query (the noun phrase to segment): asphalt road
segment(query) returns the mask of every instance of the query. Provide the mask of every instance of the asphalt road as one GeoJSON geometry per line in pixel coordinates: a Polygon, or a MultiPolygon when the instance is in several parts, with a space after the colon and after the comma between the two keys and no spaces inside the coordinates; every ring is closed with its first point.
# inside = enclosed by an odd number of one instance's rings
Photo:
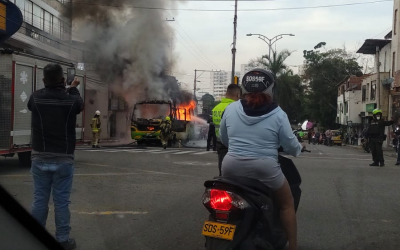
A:
{"type": "MultiPolygon", "coordinates": [[[[204,249],[204,240],[201,234],[201,227],[208,214],[201,204],[204,181],[217,174],[216,154],[198,149],[168,149],[164,151],[158,148],[141,149],[112,148],[95,151],[91,150],[85,151],[79,149],[76,153],[76,167],[70,208],[72,212],[72,228],[71,237],[76,238],[80,250],[117,250],[121,249],[156,250],[191,250],[204,249]]],[[[311,146],[312,153],[306,153],[294,160],[303,178],[303,194],[298,212],[299,242],[299,249],[308,250],[327,249],[398,250],[400,245],[400,167],[394,166],[395,159],[386,157],[386,168],[368,167],[372,157],[358,149],[343,147],[311,146]]],[[[25,208],[29,209],[32,200],[32,179],[27,168],[19,167],[16,159],[0,159],[0,184],[6,187],[25,208]]],[[[48,230],[54,234],[54,216],[52,211],[49,216],[48,230]]]]}

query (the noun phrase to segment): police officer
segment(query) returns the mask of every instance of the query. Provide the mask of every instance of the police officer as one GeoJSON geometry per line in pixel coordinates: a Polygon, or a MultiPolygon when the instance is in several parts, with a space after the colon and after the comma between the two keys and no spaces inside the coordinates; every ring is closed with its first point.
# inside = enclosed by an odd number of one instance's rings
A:
{"type": "Polygon", "coordinates": [[[385,126],[389,126],[393,124],[393,121],[384,121],[382,117],[382,112],[380,109],[377,109],[373,110],[373,119],[371,122],[367,132],[370,144],[370,148],[372,152],[373,162],[370,166],[379,166],[383,167],[384,165],[384,161],[382,145],[384,143],[382,142],[386,140],[385,130],[385,126]]]}
{"type": "Polygon", "coordinates": [[[241,93],[241,89],[238,85],[234,84],[230,84],[227,89],[227,91],[224,98],[221,99],[221,103],[216,106],[212,111],[212,117],[213,123],[215,127],[215,133],[217,137],[217,144],[216,142],[217,148],[218,160],[219,174],[221,177],[221,168],[223,159],[227,153],[228,152],[228,148],[222,144],[222,143],[219,138],[219,129],[222,116],[225,109],[228,105],[240,99],[241,93]]]}
{"type": "Polygon", "coordinates": [[[98,146],[100,132],[101,130],[101,125],[100,114],[101,114],[99,110],[98,109],[95,113],[94,117],[92,119],[92,123],[90,124],[92,129],[92,136],[93,134],[92,141],[92,147],[95,148],[100,148],[99,144],[98,146]]]}

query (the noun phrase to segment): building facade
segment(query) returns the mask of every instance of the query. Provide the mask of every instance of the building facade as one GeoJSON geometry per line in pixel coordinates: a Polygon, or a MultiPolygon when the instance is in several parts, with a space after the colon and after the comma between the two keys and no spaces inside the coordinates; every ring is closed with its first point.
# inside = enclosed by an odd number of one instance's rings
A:
{"type": "MultiPolygon", "coordinates": [[[[212,72],[211,75],[211,81],[213,88],[213,95],[216,100],[221,100],[225,95],[228,85],[231,84],[231,71],[220,71],[216,72],[212,72]]],[[[235,72],[235,76],[238,76],[240,80],[240,77],[241,73],[239,72],[235,72]]]]}

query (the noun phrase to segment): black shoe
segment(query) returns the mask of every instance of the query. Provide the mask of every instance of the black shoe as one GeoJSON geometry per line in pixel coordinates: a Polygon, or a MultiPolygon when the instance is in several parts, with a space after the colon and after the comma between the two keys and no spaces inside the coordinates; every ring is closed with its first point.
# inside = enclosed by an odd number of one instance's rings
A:
{"type": "Polygon", "coordinates": [[[59,242],[60,245],[66,250],[71,250],[76,249],[77,245],[76,246],[76,241],[74,239],[70,239],[68,240],[63,242],[59,242]]]}
{"type": "Polygon", "coordinates": [[[92,148],[95,148],[97,146],[93,145],[92,144],[92,148]]]}
{"type": "Polygon", "coordinates": [[[375,163],[373,163],[368,166],[379,166],[379,164],[374,162],[375,163]]]}
{"type": "Polygon", "coordinates": [[[386,165],[384,163],[380,163],[380,167],[384,167],[386,165]]]}
{"type": "Polygon", "coordinates": [[[167,145],[164,145],[163,148],[166,149],[167,147],[167,145]]]}
{"type": "Polygon", "coordinates": [[[397,161],[395,165],[397,166],[400,165],[399,161],[398,163],[397,161]]]}
{"type": "Polygon", "coordinates": [[[210,151],[209,147],[208,149],[207,147],[207,151],[210,151]]]}
{"type": "Polygon", "coordinates": [[[96,147],[97,148],[101,148],[98,144],[96,147]]]}

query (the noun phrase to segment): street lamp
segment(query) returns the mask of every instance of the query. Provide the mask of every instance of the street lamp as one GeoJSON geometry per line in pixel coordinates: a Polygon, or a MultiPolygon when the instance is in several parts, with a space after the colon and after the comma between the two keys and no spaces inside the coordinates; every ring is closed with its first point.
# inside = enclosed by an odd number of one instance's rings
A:
{"type": "Polygon", "coordinates": [[[276,36],[271,39],[261,34],[250,34],[252,33],[246,35],[249,36],[257,35],[259,39],[260,39],[267,43],[269,47],[269,58],[271,58],[271,55],[272,45],[278,41],[279,40],[283,38],[283,36],[296,36],[293,34],[280,34],[276,36]]]}

